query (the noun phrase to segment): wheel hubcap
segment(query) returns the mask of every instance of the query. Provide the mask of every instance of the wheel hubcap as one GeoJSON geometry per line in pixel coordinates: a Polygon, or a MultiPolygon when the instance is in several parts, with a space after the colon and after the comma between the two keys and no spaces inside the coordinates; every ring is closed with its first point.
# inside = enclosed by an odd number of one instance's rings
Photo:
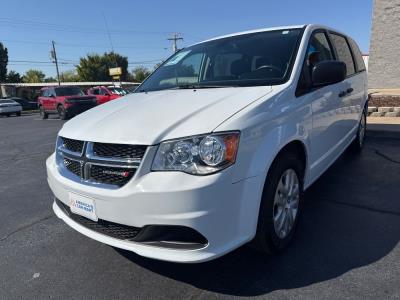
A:
{"type": "Polygon", "coordinates": [[[300,195],[300,189],[298,177],[296,173],[293,169],[287,169],[282,175],[279,181],[275,194],[273,209],[273,217],[275,233],[276,233],[278,237],[282,239],[288,236],[292,229],[296,219],[298,212],[299,201],[300,195]]]}
{"type": "Polygon", "coordinates": [[[360,122],[359,131],[359,142],[360,146],[362,146],[364,141],[365,135],[366,123],[365,116],[363,115],[360,122]]]}

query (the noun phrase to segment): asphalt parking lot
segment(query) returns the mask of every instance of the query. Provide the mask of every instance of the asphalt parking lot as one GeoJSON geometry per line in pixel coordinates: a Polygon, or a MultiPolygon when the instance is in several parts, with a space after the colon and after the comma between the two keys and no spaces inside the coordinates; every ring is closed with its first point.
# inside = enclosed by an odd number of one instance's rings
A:
{"type": "Polygon", "coordinates": [[[247,247],[243,247],[217,260],[203,264],[185,265],[162,262],[148,259],[98,243],[72,230],[54,215],[51,208],[52,195],[46,181],[45,160],[53,151],[56,134],[63,122],[57,119],[41,120],[37,114],[0,119],[0,299],[16,299],[69,298],[78,299],[99,298],[164,299],[199,298],[203,299],[257,296],[263,298],[341,299],[346,298],[379,299],[400,298],[400,135],[387,135],[369,131],[364,151],[360,157],[346,153],[308,190],[298,233],[292,246],[283,254],[273,257],[264,256],[247,247]]]}

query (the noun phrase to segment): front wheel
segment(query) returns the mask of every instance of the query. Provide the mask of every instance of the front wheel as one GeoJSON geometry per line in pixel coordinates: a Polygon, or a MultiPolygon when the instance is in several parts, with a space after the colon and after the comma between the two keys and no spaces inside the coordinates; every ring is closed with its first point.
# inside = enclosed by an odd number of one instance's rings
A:
{"type": "Polygon", "coordinates": [[[40,105],[39,109],[41,118],[44,120],[44,119],[48,119],[48,115],[45,111],[42,105],[41,107],[40,105]]]}
{"type": "Polygon", "coordinates": [[[288,246],[292,239],[296,230],[298,222],[303,194],[303,179],[304,167],[302,162],[295,154],[289,153],[285,153],[277,158],[272,165],[267,177],[263,193],[260,209],[256,236],[253,242],[253,246],[260,251],[270,254],[274,254],[282,251],[288,246]]]}
{"type": "Polygon", "coordinates": [[[59,105],[57,109],[61,120],[66,120],[68,118],[67,113],[65,109],[62,105],[59,105]]]}

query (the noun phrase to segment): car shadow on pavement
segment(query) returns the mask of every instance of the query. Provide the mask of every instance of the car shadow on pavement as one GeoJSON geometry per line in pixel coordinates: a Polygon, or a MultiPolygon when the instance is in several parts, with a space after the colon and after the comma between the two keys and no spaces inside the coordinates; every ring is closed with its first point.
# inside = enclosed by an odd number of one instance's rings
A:
{"type": "Polygon", "coordinates": [[[246,245],[216,260],[199,264],[177,264],[147,259],[127,251],[115,249],[122,255],[134,263],[156,273],[178,281],[184,282],[204,290],[234,296],[254,296],[263,295],[276,290],[299,288],[338,277],[347,272],[375,262],[386,257],[400,240],[400,202],[398,201],[400,193],[400,165],[394,162],[400,159],[400,154],[397,150],[400,146],[400,139],[380,139],[376,137],[370,137],[361,156],[356,156],[346,153],[306,192],[306,199],[297,234],[291,246],[284,253],[274,256],[267,256],[257,252],[246,245]],[[393,158],[392,161],[378,155],[377,150],[384,151],[386,156],[393,158]]]}

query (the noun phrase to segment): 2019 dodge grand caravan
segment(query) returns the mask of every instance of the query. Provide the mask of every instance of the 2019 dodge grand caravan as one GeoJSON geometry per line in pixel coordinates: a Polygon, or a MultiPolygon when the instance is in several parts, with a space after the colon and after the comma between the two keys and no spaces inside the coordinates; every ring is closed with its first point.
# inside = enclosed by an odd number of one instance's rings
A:
{"type": "Polygon", "coordinates": [[[85,95],[79,87],[71,86],[52,86],[46,87],[41,89],[41,95],[38,100],[39,109],[42,119],[47,119],[49,114],[58,114],[62,120],[65,120],[80,113],[92,108],[97,105],[97,99],[93,96],[89,96],[85,95]]]}
{"type": "Polygon", "coordinates": [[[171,57],[138,87],[135,93],[118,100],[107,103],[78,116],[65,124],[59,133],[55,153],[47,159],[48,182],[54,194],[53,208],[57,216],[79,232],[98,241],[156,259],[180,262],[201,262],[216,258],[248,242],[266,253],[276,253],[288,246],[294,234],[302,208],[303,193],[350,145],[356,152],[362,149],[366,129],[367,83],[365,68],[359,49],[353,40],[340,32],[323,26],[309,25],[256,30],[219,37],[187,47],[171,57]]]}

